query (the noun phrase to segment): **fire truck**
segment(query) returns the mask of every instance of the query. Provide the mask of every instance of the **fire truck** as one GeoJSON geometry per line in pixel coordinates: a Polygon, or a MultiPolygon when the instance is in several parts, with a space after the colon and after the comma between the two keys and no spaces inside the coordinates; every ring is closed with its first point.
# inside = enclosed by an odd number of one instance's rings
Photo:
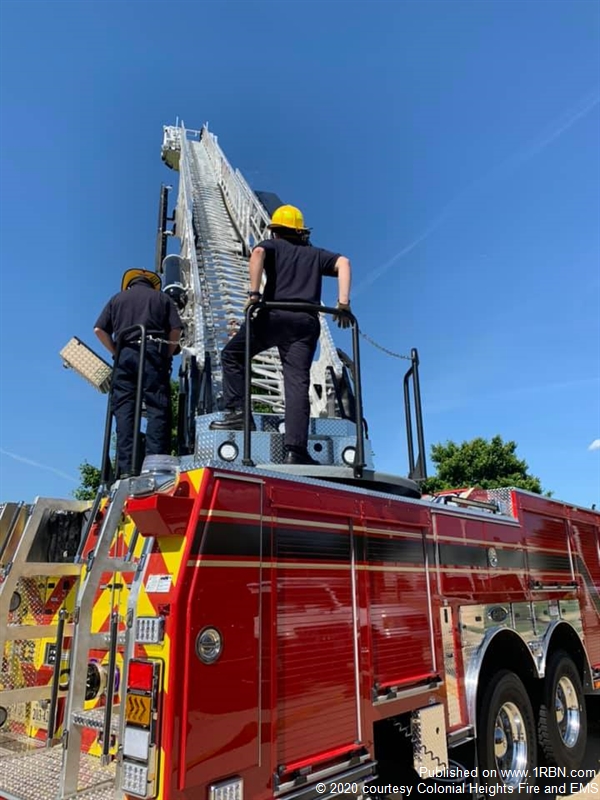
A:
{"type": "MultiPolygon", "coordinates": [[[[276,351],[246,361],[245,430],[213,431],[208,427],[219,411],[222,386],[220,351],[243,318],[249,250],[265,236],[278,196],[253,190],[229,163],[208,125],[195,132],[180,124],[165,129],[161,157],[180,176],[175,213],[169,217],[169,187],[161,187],[156,266],[165,290],[178,305],[184,324],[179,381],[178,455],[143,457],[143,393],[137,392],[133,477],[113,481],[111,459],[110,366],[75,337],[61,351],[62,361],[108,396],[100,489],[93,503],[39,498],[32,504],[6,503],[0,513],[0,793],[2,800],[310,800],[342,794],[360,798],[467,789],[474,795],[531,789],[544,768],[579,778],[587,737],[586,695],[600,695],[600,513],[516,489],[462,489],[425,497],[420,488],[426,475],[417,350],[411,351],[403,385],[408,447],[408,477],[377,472],[362,405],[358,322],[351,314],[352,355],[336,347],[326,321],[333,309],[320,306],[321,344],[311,372],[310,452],[318,465],[286,465],[283,456],[283,382],[276,351]],[[171,236],[180,252],[167,255],[171,236]],[[469,764],[457,755],[472,752],[469,764]]],[[[142,364],[145,331],[140,330],[142,364]]],[[[245,319],[252,330],[252,308],[245,319]]]]}

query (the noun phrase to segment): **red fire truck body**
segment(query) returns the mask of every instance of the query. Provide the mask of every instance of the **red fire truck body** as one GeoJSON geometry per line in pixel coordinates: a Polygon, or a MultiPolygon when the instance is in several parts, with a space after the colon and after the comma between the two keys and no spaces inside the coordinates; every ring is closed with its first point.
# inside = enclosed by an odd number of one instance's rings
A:
{"type": "MultiPolygon", "coordinates": [[[[520,491],[496,492],[503,513],[492,513],[485,503],[472,507],[403,498],[306,479],[293,480],[265,475],[208,468],[183,474],[175,494],[131,498],[126,508],[142,536],[155,537],[139,599],[140,612],[151,609],[164,620],[164,638],[158,644],[138,645],[134,664],[158,663],[154,721],[147,741],[155,750],[156,795],[163,800],[221,797],[218,787],[231,785],[232,796],[261,800],[281,795],[312,799],[318,780],[364,781],[377,775],[395,750],[393,736],[422,709],[442,709],[443,747],[482,735],[487,719],[481,696],[502,670],[510,670],[525,684],[536,715],[543,704],[547,668],[561,652],[570,656],[586,693],[600,689],[600,514],[520,491]]],[[[530,741],[526,767],[537,764],[534,742],[530,741]]],[[[421,743],[421,750],[436,759],[431,746],[421,743]]],[[[489,763],[480,751],[479,765],[489,763]]]]}

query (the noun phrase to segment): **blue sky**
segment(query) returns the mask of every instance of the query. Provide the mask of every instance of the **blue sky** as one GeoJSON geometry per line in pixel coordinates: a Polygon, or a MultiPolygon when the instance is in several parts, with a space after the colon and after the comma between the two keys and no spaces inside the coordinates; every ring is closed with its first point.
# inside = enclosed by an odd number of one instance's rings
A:
{"type": "MultiPolygon", "coordinates": [[[[600,7],[592,0],[367,2],[131,2],[4,2],[1,13],[0,500],[71,495],[82,460],[99,461],[106,400],[63,367],[57,353],[73,334],[94,345],[92,325],[105,300],[116,291],[124,268],[153,265],[159,184],[174,177],[160,162],[162,126],[182,117],[191,129],[208,120],[230,160],[256,189],[270,190],[303,209],[316,243],[346,253],[354,266],[353,308],[365,332],[392,350],[420,349],[427,444],[498,434],[518,442],[518,453],[556,496],[583,505],[600,502],[600,450],[588,449],[600,436],[600,7]]],[[[365,405],[379,469],[401,473],[407,469],[400,391],[404,364],[362,344],[365,405]]],[[[335,300],[335,283],[330,281],[325,300],[335,300]]]]}

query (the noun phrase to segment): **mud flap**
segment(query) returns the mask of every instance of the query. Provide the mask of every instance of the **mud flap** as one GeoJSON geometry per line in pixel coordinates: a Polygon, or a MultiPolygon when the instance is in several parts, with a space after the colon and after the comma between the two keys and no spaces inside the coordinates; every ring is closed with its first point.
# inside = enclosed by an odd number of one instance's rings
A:
{"type": "Polygon", "coordinates": [[[444,707],[441,703],[413,712],[411,716],[411,729],[413,748],[413,766],[419,777],[426,779],[447,771],[448,767],[448,757],[446,729],[444,707]]]}

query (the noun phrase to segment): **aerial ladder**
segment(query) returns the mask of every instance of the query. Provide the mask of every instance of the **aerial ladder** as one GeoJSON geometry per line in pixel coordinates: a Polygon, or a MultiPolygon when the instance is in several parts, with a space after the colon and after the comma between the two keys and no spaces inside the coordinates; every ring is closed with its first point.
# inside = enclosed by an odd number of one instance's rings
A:
{"type": "MultiPolygon", "coordinates": [[[[80,796],[92,800],[113,800],[129,790],[134,797],[137,777],[123,769],[123,737],[127,710],[122,696],[135,643],[155,634],[136,610],[137,593],[153,540],[141,538],[124,511],[133,478],[113,482],[111,467],[110,365],[75,336],[60,352],[64,363],[109,397],[103,450],[101,485],[93,504],[38,498],[32,506],[7,503],[0,513],[0,762],[0,798],[11,800],[64,800],[80,796]]],[[[268,237],[269,216],[281,202],[275,194],[253,191],[238,170],[231,166],[208,126],[190,131],[182,124],[163,128],[162,160],[180,175],[175,214],[168,212],[170,186],[161,186],[155,269],[162,276],[163,289],[177,304],[184,324],[179,375],[178,470],[185,471],[203,465],[219,464],[377,487],[396,494],[419,497],[418,481],[425,476],[417,352],[413,349],[404,382],[409,458],[409,478],[377,474],[362,409],[357,325],[353,317],[353,357],[335,347],[323,306],[319,350],[311,369],[309,450],[318,466],[283,465],[284,400],[282,367],[275,349],[247,361],[246,427],[244,431],[210,431],[209,424],[222,409],[221,350],[243,321],[248,282],[247,261],[253,245],[268,237]],[[415,410],[417,456],[413,444],[412,406],[415,410]],[[170,241],[179,242],[178,253],[167,254],[170,241]],[[253,416],[257,431],[250,435],[249,416],[253,416]]],[[[134,471],[138,472],[144,440],[138,425],[134,447],[134,471]]],[[[141,391],[137,391],[137,421],[143,416],[141,391]]]]}

